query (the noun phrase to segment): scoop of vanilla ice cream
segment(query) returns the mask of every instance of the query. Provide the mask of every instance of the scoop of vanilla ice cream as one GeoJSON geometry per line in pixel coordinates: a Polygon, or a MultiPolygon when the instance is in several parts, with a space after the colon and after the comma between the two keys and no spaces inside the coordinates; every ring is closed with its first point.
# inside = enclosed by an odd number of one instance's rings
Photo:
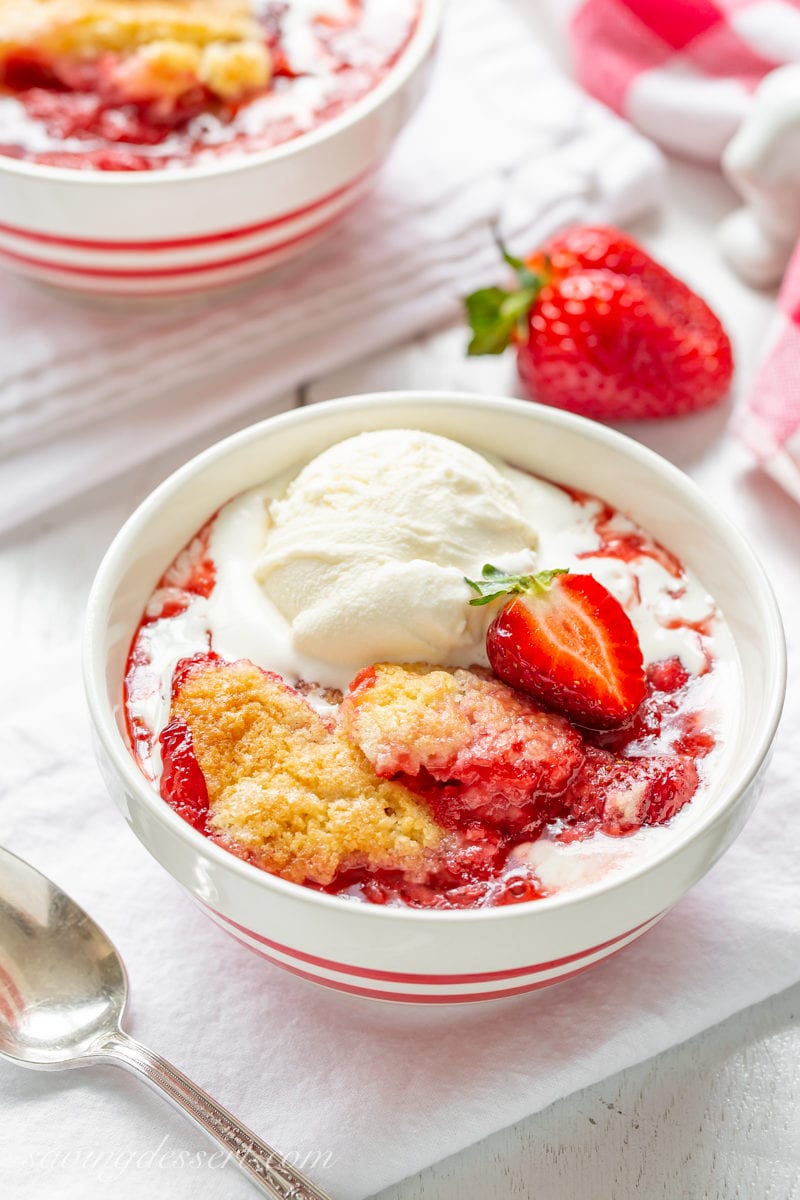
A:
{"type": "Polygon", "coordinates": [[[282,497],[270,503],[267,539],[255,572],[268,597],[291,625],[294,650],[328,663],[360,666],[375,661],[430,661],[447,666],[486,661],[483,640],[492,609],[469,606],[471,594],[463,576],[475,577],[487,561],[522,573],[535,567],[536,531],[520,511],[512,486],[495,465],[463,445],[429,433],[404,429],[364,433],[330,447],[301,470],[282,497]]]}

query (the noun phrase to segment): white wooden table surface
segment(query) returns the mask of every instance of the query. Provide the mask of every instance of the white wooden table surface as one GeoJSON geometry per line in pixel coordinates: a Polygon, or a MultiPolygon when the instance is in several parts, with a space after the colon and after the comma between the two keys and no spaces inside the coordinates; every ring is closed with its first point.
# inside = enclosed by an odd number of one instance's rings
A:
{"type": "MultiPolygon", "coordinates": [[[[633,1196],[656,1200],[800,1200],[800,985],[733,1018],[684,1045],[576,1095],[381,1193],[380,1200],[632,1200],[633,1196]]],[[[126,515],[158,480],[213,438],[204,438],[76,501],[0,542],[0,597],[15,621],[15,642],[37,648],[43,662],[51,646],[77,639],[87,589],[102,551],[126,515]]],[[[733,205],[731,193],[715,173],[673,163],[663,217],[641,227],[640,233],[665,261],[702,289],[720,311],[737,340],[740,388],[747,384],[769,316],[772,300],[740,287],[717,260],[710,234],[715,219],[733,205]]],[[[286,399],[287,406],[359,391],[412,386],[460,388],[514,394],[516,383],[510,361],[463,359],[463,330],[445,330],[321,380],[312,380],[286,399]]],[[[684,426],[665,423],[636,433],[712,488],[719,483],[714,449],[724,417],[711,415],[688,445],[684,426]]],[[[790,502],[772,495],[784,521],[791,521],[790,502]]],[[[13,679],[0,677],[0,702],[12,695],[13,679]]]]}

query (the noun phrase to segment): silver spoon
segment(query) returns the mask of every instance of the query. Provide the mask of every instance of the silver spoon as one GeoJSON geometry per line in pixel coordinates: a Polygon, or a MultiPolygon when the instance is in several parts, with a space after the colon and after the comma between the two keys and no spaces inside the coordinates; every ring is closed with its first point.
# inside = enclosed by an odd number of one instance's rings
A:
{"type": "Polygon", "coordinates": [[[162,1057],[150,1051],[121,1030],[121,1022],[127,998],[127,973],[114,945],[88,915],[58,887],[23,860],[0,847],[0,1057],[34,1069],[49,1070],[96,1064],[115,1064],[126,1068],[170,1099],[223,1147],[269,1200],[331,1200],[321,1190],[162,1057]]]}

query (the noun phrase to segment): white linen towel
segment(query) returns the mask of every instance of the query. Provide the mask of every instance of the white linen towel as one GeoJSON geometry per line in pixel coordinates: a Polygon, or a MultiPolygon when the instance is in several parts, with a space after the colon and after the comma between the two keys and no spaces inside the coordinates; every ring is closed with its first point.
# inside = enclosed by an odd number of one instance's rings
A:
{"type": "Polygon", "coordinates": [[[329,239],[274,277],[237,294],[147,312],[89,306],[3,273],[0,281],[0,533],[174,444],[250,410],[262,417],[284,405],[286,391],[353,360],[457,317],[462,295],[498,276],[493,226],[524,247],[573,219],[626,221],[656,204],[661,170],[659,151],[563,77],[502,0],[495,0],[489,17],[486,0],[460,0],[450,5],[430,91],[363,200],[329,239]]]}

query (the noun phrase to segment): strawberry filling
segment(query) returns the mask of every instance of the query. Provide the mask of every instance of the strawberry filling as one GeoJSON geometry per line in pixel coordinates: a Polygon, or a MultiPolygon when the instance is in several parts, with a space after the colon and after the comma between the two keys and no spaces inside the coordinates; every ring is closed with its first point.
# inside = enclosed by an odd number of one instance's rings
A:
{"type": "Polygon", "coordinates": [[[583,765],[566,798],[566,819],[569,824],[582,824],[585,833],[598,828],[608,835],[619,836],[634,832],[644,825],[662,824],[672,818],[691,798],[699,783],[697,768],[693,760],[685,756],[669,755],[624,758],[593,746],[587,746],[583,765]]]}
{"type": "Polygon", "coordinates": [[[205,833],[209,799],[205,780],[194,753],[191,732],[185,721],[174,718],[162,731],[159,737],[162,756],[163,768],[160,787],[162,796],[177,813],[198,831],[205,833]]]}
{"type": "MultiPolygon", "coordinates": [[[[536,839],[549,824],[568,826],[567,841],[599,830],[613,837],[629,833],[647,824],[661,824],[673,817],[695,793],[699,780],[696,764],[686,753],[626,754],[643,735],[638,724],[625,735],[617,734],[617,753],[585,739],[561,717],[539,710],[533,701],[501,683],[475,673],[383,664],[360,674],[340,707],[339,724],[384,776],[396,778],[425,798],[440,825],[457,831],[474,820],[501,832],[508,845],[536,839]],[[414,770],[409,772],[408,736],[415,729],[414,770]],[[425,738],[425,731],[435,731],[434,738],[425,738]]],[[[660,664],[652,674],[662,687],[672,685],[672,694],[650,683],[648,714],[657,718],[659,734],[667,713],[678,714],[677,694],[687,687],[688,678],[676,659],[660,664]]],[[[651,735],[650,746],[659,745],[651,735]]]]}
{"type": "MultiPolygon", "coordinates": [[[[600,833],[623,837],[643,827],[667,822],[692,798],[700,781],[695,760],[686,753],[625,754],[651,735],[637,724],[625,739],[616,734],[618,753],[589,741],[560,717],[538,710],[532,701],[481,672],[412,669],[389,664],[365,670],[356,678],[340,709],[339,727],[371,760],[380,761],[380,776],[398,782],[423,800],[444,834],[423,878],[386,868],[346,867],[320,889],[381,904],[397,903],[423,908],[458,908],[523,903],[548,893],[533,873],[509,855],[514,847],[533,841],[548,829],[555,841],[570,842],[600,833]],[[425,684],[424,710],[409,706],[409,675],[425,684]],[[406,731],[411,720],[418,731],[412,770],[406,731]],[[426,741],[423,725],[427,718],[437,735],[426,741]],[[426,687],[432,676],[436,688],[426,687]]],[[[185,720],[174,716],[159,736],[163,768],[160,791],[167,803],[196,830],[218,840],[208,823],[209,793],[193,747],[191,729],[185,720]]],[[[679,662],[668,659],[651,669],[647,711],[664,725],[680,711],[675,701],[691,684],[679,662]]],[[[178,698],[191,677],[227,665],[212,651],[179,661],[173,679],[173,696],[178,698]]],[[[235,842],[224,841],[228,849],[239,854],[235,842]]]]}

